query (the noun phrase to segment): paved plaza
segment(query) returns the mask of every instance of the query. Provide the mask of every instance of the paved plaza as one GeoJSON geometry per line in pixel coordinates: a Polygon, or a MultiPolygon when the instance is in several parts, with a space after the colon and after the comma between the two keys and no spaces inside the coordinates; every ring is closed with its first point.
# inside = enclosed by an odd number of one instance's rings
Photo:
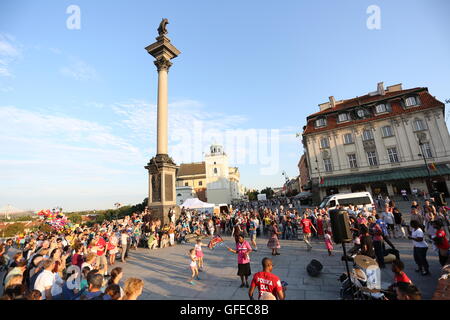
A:
{"type": "MultiPolygon", "coordinates": [[[[124,264],[120,263],[116,265],[124,267],[124,278],[135,276],[142,278],[145,282],[144,291],[140,299],[147,300],[161,299],[232,300],[248,300],[247,288],[239,288],[240,280],[237,274],[237,257],[222,246],[211,250],[205,247],[205,272],[200,273],[200,281],[195,281],[195,285],[188,284],[188,280],[190,276],[188,250],[195,245],[191,243],[151,251],[141,248],[131,251],[129,261],[124,264]]],[[[285,299],[294,300],[334,300],[339,299],[340,283],[337,278],[345,271],[345,264],[339,260],[343,252],[340,245],[335,245],[335,256],[328,256],[323,241],[313,240],[313,251],[307,253],[304,241],[292,240],[281,240],[281,255],[273,257],[270,250],[266,247],[267,239],[260,238],[257,242],[259,250],[251,254],[251,263],[252,275],[261,270],[261,261],[263,257],[272,257],[274,262],[274,273],[289,284],[285,299]],[[306,266],[312,259],[318,259],[324,266],[323,271],[319,277],[313,278],[306,273],[306,266]]],[[[410,240],[395,240],[394,243],[401,252],[401,258],[406,264],[406,272],[422,292],[424,299],[430,299],[435,289],[440,270],[437,255],[430,250],[428,257],[431,275],[424,277],[414,272],[415,266],[412,254],[412,246],[410,240]]],[[[382,270],[382,282],[384,287],[391,283],[393,278],[389,263],[386,269],[382,270]]],[[[232,247],[234,240],[230,237],[224,237],[226,244],[232,247]]],[[[208,239],[202,240],[207,245],[208,239]]]]}

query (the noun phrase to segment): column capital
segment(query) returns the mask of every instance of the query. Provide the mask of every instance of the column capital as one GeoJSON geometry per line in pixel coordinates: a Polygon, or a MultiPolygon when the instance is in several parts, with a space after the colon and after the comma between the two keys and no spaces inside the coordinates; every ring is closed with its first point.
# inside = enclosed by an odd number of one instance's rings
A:
{"type": "Polygon", "coordinates": [[[157,71],[159,72],[163,70],[167,71],[168,72],[170,67],[171,67],[173,63],[169,60],[163,57],[160,58],[154,61],[155,66],[157,67],[157,71]]]}

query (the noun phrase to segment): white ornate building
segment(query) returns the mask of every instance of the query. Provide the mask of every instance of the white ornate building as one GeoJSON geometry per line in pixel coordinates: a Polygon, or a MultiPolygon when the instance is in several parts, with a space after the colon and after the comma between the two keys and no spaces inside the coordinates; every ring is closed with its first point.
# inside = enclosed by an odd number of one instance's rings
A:
{"type": "Polygon", "coordinates": [[[328,194],[341,192],[369,191],[375,194],[399,194],[403,188],[409,192],[414,188],[429,192],[432,185],[439,191],[449,195],[450,187],[450,137],[445,121],[445,105],[430,95],[427,88],[421,87],[403,90],[401,84],[385,87],[383,83],[379,83],[376,91],[352,99],[337,101],[332,97],[325,103],[319,105],[320,111],[307,117],[307,123],[304,129],[302,138],[313,192],[320,194],[320,198],[328,194]]]}
{"type": "Polygon", "coordinates": [[[244,189],[240,184],[240,175],[238,167],[229,167],[228,156],[223,150],[223,147],[219,145],[212,145],[210,148],[210,153],[206,154],[203,162],[183,164],[180,165],[177,172],[177,187],[192,187],[200,200],[211,203],[219,204],[224,203],[231,204],[231,200],[241,200],[244,194],[244,189]]]}

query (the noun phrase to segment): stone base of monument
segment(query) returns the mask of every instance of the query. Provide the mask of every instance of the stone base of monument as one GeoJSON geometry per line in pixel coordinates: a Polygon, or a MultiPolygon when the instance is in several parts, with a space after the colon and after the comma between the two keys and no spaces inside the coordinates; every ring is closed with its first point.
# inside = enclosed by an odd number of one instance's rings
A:
{"type": "Polygon", "coordinates": [[[146,167],[149,173],[149,191],[148,206],[151,211],[151,217],[160,219],[163,224],[170,222],[168,215],[169,210],[173,208],[178,219],[181,210],[176,203],[175,187],[176,175],[176,165],[172,159],[166,154],[158,154],[150,160],[146,167]]]}
{"type": "Polygon", "coordinates": [[[180,214],[180,210],[179,206],[175,205],[155,205],[149,204],[149,209],[151,213],[150,214],[152,219],[160,219],[162,224],[162,225],[167,224],[171,223],[170,222],[168,214],[170,209],[174,209],[176,217],[177,220],[180,214]]]}

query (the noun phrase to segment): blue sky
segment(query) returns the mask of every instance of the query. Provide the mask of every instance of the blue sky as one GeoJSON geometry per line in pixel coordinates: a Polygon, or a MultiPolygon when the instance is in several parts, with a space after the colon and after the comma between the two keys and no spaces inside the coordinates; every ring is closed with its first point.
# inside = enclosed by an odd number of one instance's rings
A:
{"type": "Polygon", "coordinates": [[[387,85],[402,83],[404,88],[424,86],[441,101],[450,98],[450,22],[447,15],[450,10],[450,2],[445,0],[421,1],[348,1],[195,1],[81,1],[32,1],[2,0],[0,4],[0,188],[0,205],[11,204],[22,209],[36,209],[60,206],[69,210],[111,208],[115,202],[134,203],[142,201],[147,192],[147,174],[143,167],[155,152],[156,108],[156,73],[152,59],[143,48],[154,41],[157,26],[163,16],[169,19],[169,38],[181,51],[169,73],[170,151],[177,163],[201,160],[211,142],[227,143],[221,140],[225,133],[241,130],[258,133],[253,149],[243,146],[225,149],[234,160],[243,155],[243,161],[233,161],[241,170],[241,182],[248,187],[261,189],[266,186],[281,186],[284,180],[281,173],[284,169],[291,178],[298,175],[297,164],[303,148],[294,133],[300,132],[307,115],[318,111],[318,105],[334,95],[337,100],[355,97],[375,90],[378,81],[387,85]],[[78,5],[81,11],[81,30],[69,30],[66,26],[68,5],[78,5]],[[370,5],[378,5],[381,11],[381,30],[369,30],[365,24],[369,16],[366,11],[370,5]],[[271,174],[263,174],[260,153],[268,144],[277,160],[271,174]],[[202,135],[199,143],[194,135],[187,140],[186,136],[198,129],[202,135]],[[278,130],[278,135],[264,136],[271,130],[278,130]]]}

